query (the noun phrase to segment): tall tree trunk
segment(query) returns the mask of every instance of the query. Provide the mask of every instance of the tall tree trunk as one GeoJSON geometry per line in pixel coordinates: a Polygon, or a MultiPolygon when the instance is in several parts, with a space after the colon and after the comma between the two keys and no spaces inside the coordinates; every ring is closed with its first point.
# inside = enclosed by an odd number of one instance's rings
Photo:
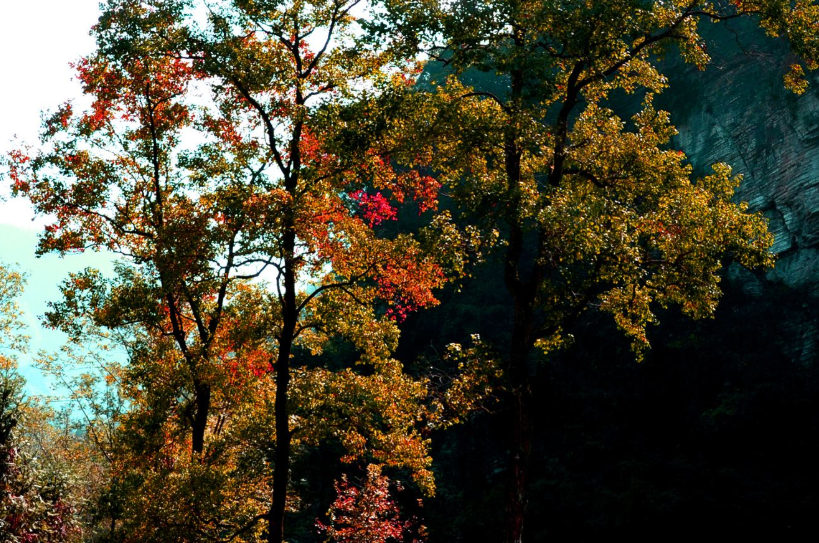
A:
{"type": "MultiPolygon", "coordinates": [[[[271,508],[268,515],[268,543],[282,543],[284,539],[284,525],[289,478],[292,435],[289,426],[288,398],[290,377],[290,360],[298,317],[298,308],[296,304],[296,260],[295,249],[296,239],[294,213],[292,209],[286,212],[283,220],[284,224],[283,248],[284,260],[283,273],[284,287],[282,313],[283,321],[279,341],[279,349],[275,367],[276,381],[276,394],[274,408],[276,439],[274,460],[273,489],[271,508]]],[[[286,179],[285,188],[291,195],[295,194],[297,185],[295,176],[291,176],[286,179]]],[[[298,166],[298,149],[294,153],[294,165],[298,166]]],[[[301,131],[296,134],[297,142],[301,131]]]]}
{"type": "Polygon", "coordinates": [[[289,414],[287,408],[287,399],[290,376],[289,359],[292,342],[282,342],[276,364],[276,388],[275,411],[276,443],[275,448],[272,504],[268,517],[268,543],[282,543],[284,539],[284,522],[286,507],[287,489],[289,482],[291,436],[289,426],[289,414]]]}
{"type": "MultiPolygon", "coordinates": [[[[524,228],[522,223],[520,190],[522,151],[519,140],[517,113],[521,105],[524,77],[522,69],[517,67],[510,72],[510,122],[504,138],[505,169],[509,202],[507,218],[510,229],[504,269],[505,284],[515,303],[514,319],[507,372],[508,382],[511,394],[511,407],[509,476],[506,508],[507,510],[505,543],[521,543],[526,505],[526,487],[531,437],[529,427],[527,399],[528,395],[527,368],[528,357],[532,344],[534,314],[533,309],[537,288],[535,275],[525,283],[521,277],[521,263],[524,251],[524,228]]],[[[520,28],[515,28],[513,39],[517,46],[523,46],[524,37],[520,28]]]]}
{"type": "MultiPolygon", "coordinates": [[[[279,350],[275,368],[276,378],[275,419],[276,439],[274,460],[273,493],[271,507],[268,518],[268,543],[282,543],[284,539],[284,521],[286,506],[287,489],[289,481],[291,434],[289,426],[288,397],[288,390],[290,379],[290,359],[296,323],[295,288],[295,280],[292,263],[285,265],[285,287],[284,321],[279,343],[279,350]]],[[[290,245],[293,245],[292,234],[285,235],[291,238],[290,245]]]]}
{"type": "Polygon", "coordinates": [[[531,429],[528,410],[529,392],[527,361],[531,348],[531,339],[533,327],[533,314],[531,302],[527,300],[516,301],[514,326],[509,356],[508,377],[512,397],[511,402],[510,447],[509,474],[507,501],[506,543],[522,543],[526,503],[526,487],[528,478],[529,460],[531,448],[531,429]]]}

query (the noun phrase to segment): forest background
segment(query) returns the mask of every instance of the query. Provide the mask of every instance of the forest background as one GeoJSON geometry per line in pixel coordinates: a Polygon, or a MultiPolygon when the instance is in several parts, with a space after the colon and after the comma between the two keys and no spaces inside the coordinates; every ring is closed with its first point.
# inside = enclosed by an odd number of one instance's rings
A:
{"type": "MultiPolygon", "coordinates": [[[[11,541],[281,540],[287,516],[288,541],[521,540],[525,516],[527,541],[617,533],[642,538],[675,525],[675,534],[697,533],[690,519],[709,519],[722,533],[799,533],[808,526],[815,499],[812,431],[816,428],[815,383],[811,360],[792,357],[792,338],[803,333],[792,325],[794,309],[805,314],[804,293],[757,279],[753,296],[740,284],[722,283],[726,293],[719,311],[734,318],[691,322],[664,308],[659,313],[665,325],[646,337],[644,329],[655,317],[649,301],[682,305],[690,315],[704,317],[713,311],[721,259],[729,251],[736,260],[759,267],[771,242],[756,219],[727,203],[735,182],[726,169],[690,186],[691,173],[649,101],[625,99],[617,111],[640,111],[634,119],[646,148],[629,146],[629,129],[609,123],[613,110],[587,108],[582,116],[569,116],[575,143],[604,137],[602,146],[568,145],[566,166],[515,143],[532,136],[525,126],[499,150],[480,146],[493,133],[503,142],[510,130],[496,120],[506,115],[537,123],[550,116],[532,109],[512,83],[509,103],[496,89],[497,81],[473,71],[450,83],[440,102],[411,102],[398,118],[413,127],[423,106],[435,111],[454,99],[457,113],[479,137],[463,145],[449,137],[459,118],[441,108],[444,132],[430,131],[431,142],[446,151],[444,159],[427,158],[426,141],[402,141],[399,133],[362,123],[382,139],[349,141],[321,125],[351,156],[370,161],[377,146],[389,141],[395,165],[380,160],[338,168],[374,178],[375,188],[396,199],[415,200],[394,208],[372,187],[345,184],[342,207],[328,208],[305,224],[322,224],[330,231],[301,230],[294,239],[314,240],[319,249],[310,271],[318,277],[329,269],[322,259],[332,253],[335,281],[298,294],[295,282],[287,283],[288,199],[265,205],[282,205],[282,245],[255,246],[245,254],[275,254],[286,294],[270,315],[259,309],[253,315],[276,331],[273,344],[243,320],[231,320],[224,339],[205,284],[201,300],[213,327],[174,325],[175,295],[186,299],[180,313],[197,321],[196,295],[184,292],[186,272],[220,290],[219,276],[166,266],[160,249],[114,241],[139,265],[151,262],[160,286],[139,271],[107,268],[121,280],[101,280],[93,273],[77,274],[48,322],[76,339],[63,356],[88,366],[89,353],[103,364],[71,385],[86,411],[80,422],[19,398],[20,382],[7,372],[6,436],[19,436],[19,445],[8,450],[5,536],[11,541]],[[459,186],[478,166],[488,171],[504,161],[490,155],[506,156],[500,178],[526,179],[528,166],[558,189],[564,174],[573,191],[548,195],[545,217],[525,202],[533,188],[493,192],[492,175],[459,186]],[[495,203],[513,211],[501,214],[501,228],[477,222],[432,221],[439,231],[427,231],[414,241],[435,207],[426,179],[437,173],[469,213],[491,217],[495,203]],[[288,307],[306,308],[336,287],[350,298],[329,298],[329,315],[341,312],[345,324],[326,317],[287,324],[288,307]],[[293,388],[272,369],[288,366],[281,358],[288,327],[315,330],[306,343],[294,343],[293,388]],[[532,231],[559,240],[540,248],[568,262],[554,268],[513,247],[531,242],[532,231]],[[171,315],[167,323],[139,302],[136,313],[119,304],[157,295],[171,315]],[[562,214],[585,207],[592,224],[603,206],[599,227],[573,229],[562,214]],[[389,267],[358,253],[343,256],[365,238],[380,254],[391,254],[389,267]],[[107,342],[112,354],[80,351],[90,339],[107,342]],[[598,230],[619,230],[624,243],[608,247],[598,230]],[[362,329],[380,322],[374,340],[362,340],[362,329]],[[299,435],[286,448],[275,433],[299,435]],[[641,264],[633,267],[619,259],[624,250],[641,264]],[[356,349],[372,369],[356,369],[356,349]],[[482,108],[457,109],[466,96],[482,108]],[[129,365],[116,366],[119,347],[129,358],[129,365]],[[591,305],[614,314],[582,312],[591,305]],[[195,342],[197,352],[186,353],[186,342],[195,342]],[[713,191],[703,200],[697,186],[713,191]]],[[[39,176],[31,156],[11,155],[12,179],[62,226],[46,231],[45,249],[76,250],[84,244],[112,243],[87,214],[65,210],[67,192],[39,176]]],[[[108,71],[118,52],[118,40],[108,41],[108,59],[78,65],[96,114],[106,115],[112,96],[109,77],[124,88],[140,89],[143,65],[114,60],[124,72],[108,71]]],[[[256,80],[241,77],[254,64],[230,48],[217,51],[231,60],[196,68],[225,79],[259,115],[272,112],[252,99],[256,80]]],[[[762,10],[762,20],[791,37],[811,68],[812,34],[788,31],[816,14],[803,2],[797,15],[762,10]]],[[[81,181],[111,179],[93,162],[78,161],[75,146],[46,150],[39,156],[81,181]]],[[[649,65],[584,92],[586,104],[636,84],[658,93],[663,85],[649,65]]],[[[102,127],[91,116],[75,120],[64,105],[46,121],[46,137],[87,138],[102,127]]],[[[641,2],[577,6],[583,29],[616,13],[632,13],[641,2]]],[[[568,71],[537,90],[570,100],[572,86],[587,80],[568,71]]],[[[326,157],[340,152],[331,145],[318,155],[309,145],[303,151],[319,181],[332,178],[326,157]]],[[[248,151],[211,119],[203,124],[237,157],[248,151]]],[[[185,163],[228,178],[214,150],[185,163]]],[[[706,62],[690,27],[673,39],[692,40],[684,54],[694,64],[706,62]]],[[[606,48],[584,58],[591,82],[605,70],[606,48]]],[[[706,4],[707,11],[768,8],[777,2],[706,4]]],[[[430,25],[398,2],[396,25],[430,25]]],[[[139,102],[123,94],[124,121],[141,120],[139,102]]],[[[69,385],[76,373],[63,373],[57,358],[41,362],[69,385]]],[[[409,74],[424,81],[445,79],[429,66],[409,74]]],[[[804,92],[799,67],[784,81],[793,91],[804,92]]],[[[235,293],[240,304],[254,304],[254,287],[235,293]]],[[[496,52],[515,82],[513,56],[496,52]]],[[[456,64],[488,60],[456,54],[445,61],[456,64]]],[[[295,146],[281,171],[285,191],[295,146]]],[[[8,275],[5,296],[15,295],[17,276],[8,275]]],[[[300,117],[277,110],[295,130],[300,117]]],[[[185,66],[170,66],[175,77],[190,77],[185,66]]],[[[165,21],[161,16],[147,26],[154,33],[165,21]]],[[[235,4],[253,13],[255,2],[235,4]]]]}

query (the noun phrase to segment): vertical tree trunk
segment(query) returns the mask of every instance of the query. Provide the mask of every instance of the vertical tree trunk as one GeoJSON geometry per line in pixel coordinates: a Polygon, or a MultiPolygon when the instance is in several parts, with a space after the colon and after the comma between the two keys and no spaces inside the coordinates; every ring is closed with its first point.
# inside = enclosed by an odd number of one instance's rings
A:
{"type": "Polygon", "coordinates": [[[529,427],[528,415],[525,407],[526,399],[524,393],[518,392],[514,394],[512,430],[512,445],[510,465],[511,470],[510,487],[508,491],[507,532],[506,542],[511,543],[521,543],[523,531],[526,505],[526,487],[528,472],[528,466],[531,438],[529,427]]]}
{"type": "MultiPolygon", "coordinates": [[[[534,299],[537,288],[534,276],[525,283],[521,278],[521,262],[524,251],[524,232],[521,215],[521,198],[520,189],[522,152],[519,141],[517,112],[521,104],[524,78],[523,69],[518,68],[511,70],[510,101],[511,110],[509,127],[506,131],[504,145],[505,169],[509,202],[507,218],[510,229],[504,272],[505,283],[515,303],[514,323],[512,333],[507,374],[511,397],[510,452],[505,543],[521,543],[522,539],[526,502],[526,487],[531,439],[529,428],[527,398],[528,394],[527,361],[531,345],[534,316],[534,299]]],[[[514,43],[521,47],[525,38],[518,27],[514,34],[514,43]]]]}
{"type": "Polygon", "coordinates": [[[533,317],[532,306],[529,300],[516,302],[514,325],[508,370],[508,380],[511,390],[510,460],[509,465],[510,472],[507,493],[507,504],[506,543],[522,543],[526,504],[526,487],[528,478],[529,460],[531,448],[531,430],[528,411],[529,391],[527,361],[531,347],[531,338],[533,326],[533,317]]]}
{"type": "Polygon", "coordinates": [[[289,483],[290,455],[291,437],[289,426],[289,414],[287,410],[287,396],[290,377],[289,360],[291,344],[285,345],[281,343],[276,365],[276,388],[275,411],[276,443],[275,448],[272,504],[268,517],[268,543],[282,543],[284,539],[284,522],[286,507],[287,488],[289,483]]]}
{"type": "MultiPolygon", "coordinates": [[[[293,258],[286,258],[284,280],[285,285],[283,315],[283,326],[279,340],[279,349],[275,369],[276,376],[275,419],[276,439],[274,461],[273,492],[271,508],[268,517],[268,543],[282,543],[284,539],[284,523],[290,464],[291,432],[289,427],[288,390],[290,379],[290,358],[297,317],[295,294],[295,276],[293,258]]],[[[289,228],[285,235],[285,250],[292,256],[295,245],[295,236],[293,228],[289,228]]]]}
{"type": "Polygon", "coordinates": [[[192,423],[192,450],[195,456],[201,455],[204,449],[204,437],[206,432],[210,405],[211,397],[211,390],[209,385],[196,380],[194,383],[195,401],[195,411],[192,423]]]}
{"type": "MultiPolygon", "coordinates": [[[[289,426],[288,400],[290,376],[290,360],[299,312],[296,302],[296,235],[294,209],[290,208],[285,211],[283,219],[283,255],[284,259],[283,274],[284,290],[282,302],[282,328],[279,338],[279,348],[275,369],[276,377],[275,418],[276,440],[274,460],[273,493],[271,507],[268,516],[268,543],[283,543],[287,493],[289,482],[291,443],[292,435],[289,426]]],[[[300,158],[299,145],[301,137],[301,123],[297,123],[294,130],[291,146],[292,174],[285,177],[285,188],[292,198],[291,206],[297,192],[300,158]]],[[[297,94],[297,103],[302,103],[300,90],[297,94]]]]}

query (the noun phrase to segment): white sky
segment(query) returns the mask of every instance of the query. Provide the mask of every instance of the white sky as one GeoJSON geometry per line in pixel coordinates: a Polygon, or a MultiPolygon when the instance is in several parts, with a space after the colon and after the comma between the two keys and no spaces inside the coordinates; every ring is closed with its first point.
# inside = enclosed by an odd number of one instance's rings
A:
{"type": "MultiPolygon", "coordinates": [[[[89,34],[90,27],[96,22],[99,15],[98,0],[0,0],[0,73],[3,77],[0,87],[0,154],[4,155],[24,141],[35,143],[39,129],[41,111],[54,108],[67,100],[79,97],[80,89],[68,64],[93,51],[94,43],[89,34]],[[17,145],[11,141],[16,135],[18,139],[17,145]]],[[[87,266],[110,267],[110,258],[101,254],[77,255],[62,259],[52,256],[34,259],[36,233],[42,226],[42,221],[32,221],[33,214],[29,206],[19,198],[0,201],[0,259],[8,263],[17,263],[22,270],[28,273],[28,283],[21,303],[32,339],[31,351],[56,349],[64,339],[63,335],[39,327],[38,318],[46,309],[47,300],[55,300],[60,295],[56,285],[71,271],[77,271],[87,266]]],[[[38,371],[30,366],[30,358],[21,359],[21,369],[28,382],[28,392],[34,394],[49,394],[48,382],[38,371]]],[[[7,181],[1,181],[0,194],[8,195],[7,181]]]]}
{"type": "MultiPolygon", "coordinates": [[[[94,43],[89,34],[90,27],[95,24],[99,15],[98,0],[0,0],[2,11],[0,18],[0,73],[4,76],[0,91],[0,152],[4,155],[15,145],[10,141],[16,136],[22,141],[35,142],[38,133],[41,111],[54,108],[69,99],[79,96],[80,89],[68,64],[93,51],[94,43]]],[[[40,226],[31,222],[31,210],[19,199],[0,203],[0,223],[30,229],[40,226]]],[[[5,194],[7,187],[2,187],[1,193],[5,194]]]]}

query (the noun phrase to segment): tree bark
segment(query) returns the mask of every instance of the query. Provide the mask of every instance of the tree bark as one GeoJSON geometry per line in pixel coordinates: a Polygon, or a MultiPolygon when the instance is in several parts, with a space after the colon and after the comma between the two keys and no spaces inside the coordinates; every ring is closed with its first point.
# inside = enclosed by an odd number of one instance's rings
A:
{"type": "Polygon", "coordinates": [[[204,438],[206,433],[211,397],[211,390],[209,385],[196,381],[194,382],[195,402],[195,411],[192,423],[192,450],[195,456],[201,455],[204,449],[204,438]]]}
{"type": "MultiPolygon", "coordinates": [[[[507,493],[505,543],[522,543],[525,516],[529,453],[531,448],[527,399],[528,394],[527,365],[534,326],[534,300],[537,289],[535,273],[525,283],[521,277],[521,263],[524,252],[525,237],[521,214],[521,198],[520,189],[522,150],[518,141],[517,112],[521,105],[524,77],[523,71],[519,68],[511,70],[510,101],[511,110],[510,123],[504,140],[505,169],[508,194],[510,199],[507,218],[510,229],[504,269],[505,284],[515,303],[513,326],[507,371],[508,384],[511,395],[511,407],[509,476],[507,493]]],[[[514,35],[515,45],[522,46],[524,36],[518,27],[514,35]]]]}
{"type": "Polygon", "coordinates": [[[506,543],[522,543],[525,514],[527,501],[526,494],[531,446],[531,429],[528,410],[529,391],[527,361],[531,348],[534,317],[531,300],[518,300],[515,305],[515,318],[509,357],[508,380],[511,391],[511,421],[510,428],[511,434],[509,467],[510,471],[507,504],[506,543]]]}
{"type": "MultiPolygon", "coordinates": [[[[289,426],[288,400],[290,376],[290,360],[299,314],[299,309],[296,302],[296,277],[297,259],[295,250],[296,244],[295,210],[290,207],[284,212],[283,223],[283,272],[284,292],[282,298],[282,329],[279,338],[279,349],[275,367],[276,377],[275,418],[276,440],[274,462],[273,493],[271,507],[268,517],[268,543],[283,543],[287,493],[289,482],[291,443],[292,435],[289,426]]],[[[290,171],[285,177],[285,189],[291,197],[290,203],[292,207],[296,198],[301,161],[299,146],[303,127],[302,122],[297,122],[294,127],[290,149],[291,162],[290,171]]],[[[296,102],[300,107],[305,102],[299,87],[296,93],[296,102]]]]}
{"type": "Polygon", "coordinates": [[[289,483],[291,432],[289,427],[288,392],[290,377],[290,360],[297,319],[297,311],[295,293],[295,273],[294,266],[295,232],[291,217],[284,236],[285,253],[290,256],[285,258],[284,275],[283,325],[279,341],[279,349],[275,367],[276,379],[275,418],[276,440],[274,461],[273,491],[271,508],[268,517],[268,543],[282,543],[284,539],[284,522],[286,507],[287,488],[289,483]]]}

